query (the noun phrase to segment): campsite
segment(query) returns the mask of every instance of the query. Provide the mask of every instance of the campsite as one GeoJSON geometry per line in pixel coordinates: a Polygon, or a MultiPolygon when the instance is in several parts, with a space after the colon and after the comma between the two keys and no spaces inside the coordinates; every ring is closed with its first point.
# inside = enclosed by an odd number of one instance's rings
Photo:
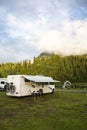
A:
{"type": "Polygon", "coordinates": [[[87,130],[87,0],[24,0],[0,0],[0,130],[87,130]]]}
{"type": "MultiPolygon", "coordinates": [[[[54,93],[52,94],[45,94],[42,96],[36,98],[31,96],[25,97],[17,97],[7,96],[5,91],[1,91],[0,94],[0,126],[1,130],[45,130],[43,129],[50,130],[87,130],[87,78],[87,56],[75,56],[61,57],[57,55],[53,55],[49,57],[35,58],[33,63],[26,61],[18,63],[11,63],[1,64],[1,77],[6,77],[9,75],[20,75],[18,74],[27,75],[42,75],[51,77],[56,80],[61,82],[57,84],[56,84],[55,88],[56,88],[54,93]],[[71,88],[67,85],[68,89],[63,86],[64,90],[65,91],[59,91],[64,82],[66,83],[67,80],[71,82],[71,88]],[[73,92],[69,90],[79,90],[79,92],[73,92]],[[66,92],[66,89],[68,90],[70,92],[66,92]],[[82,93],[81,90],[85,90],[82,93]]],[[[15,79],[14,81],[15,82],[7,80],[12,83],[12,82],[15,83],[10,85],[16,85],[15,79]]],[[[13,89],[12,92],[14,92],[13,89]]]]}
{"type": "MultiPolygon", "coordinates": [[[[1,64],[1,77],[6,77],[9,75],[38,75],[42,75],[46,76],[51,77],[55,80],[60,81],[60,83],[56,84],[54,93],[52,94],[45,94],[42,96],[36,98],[31,96],[25,97],[13,97],[8,95],[9,93],[7,94],[7,96],[5,91],[1,91],[0,94],[0,126],[1,130],[45,130],[43,129],[50,130],[87,130],[87,78],[87,56],[81,55],[83,56],[73,56],[61,57],[58,55],[53,55],[51,56],[34,58],[34,62],[32,63],[29,62],[25,60],[25,61],[18,63],[9,63],[1,64]],[[66,88],[63,86],[64,91],[59,91],[64,83],[69,83],[66,88]],[[79,92],[73,92],[69,90],[73,90],[79,90],[79,92]],[[68,92],[65,92],[67,88],[68,92]],[[70,81],[71,83],[67,82],[70,81]],[[70,85],[71,87],[68,86],[70,85]]],[[[11,83],[12,86],[19,84],[14,80],[12,81],[9,77],[8,83],[11,83]]],[[[17,90],[15,94],[18,94],[19,91],[16,89],[17,90]]],[[[13,95],[14,90],[11,91],[13,95]]],[[[30,77],[25,77],[28,78],[30,81],[30,77]]],[[[35,78],[33,81],[36,82],[35,78]]],[[[11,79],[15,79],[14,77],[11,79]]],[[[27,82],[24,84],[28,84],[27,82]]],[[[52,92],[52,90],[49,91],[52,92]]],[[[52,79],[51,80],[53,83],[52,79]]],[[[45,82],[47,85],[46,81],[45,82]]],[[[23,85],[24,81],[22,84],[23,85]]]]}
{"type": "Polygon", "coordinates": [[[6,96],[6,93],[4,92],[0,92],[0,126],[1,130],[45,130],[43,129],[50,130],[86,130],[87,128],[87,93],[83,93],[79,92],[78,93],[66,92],[61,92],[55,91],[55,93],[53,94],[47,94],[40,97],[34,98],[32,96],[26,97],[16,98],[18,97],[12,97],[6,96]]]}

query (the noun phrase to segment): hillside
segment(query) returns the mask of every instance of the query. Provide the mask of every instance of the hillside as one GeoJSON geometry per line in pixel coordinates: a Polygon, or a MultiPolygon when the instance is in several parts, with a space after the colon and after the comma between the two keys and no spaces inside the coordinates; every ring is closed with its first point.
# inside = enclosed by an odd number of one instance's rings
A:
{"type": "Polygon", "coordinates": [[[62,57],[58,55],[52,54],[50,54],[50,57],[48,53],[41,53],[39,57],[35,58],[34,57],[34,62],[32,63],[31,64],[30,60],[26,60],[18,63],[10,63],[12,62],[0,64],[0,77],[5,77],[10,74],[21,74],[38,75],[36,74],[40,75],[51,76],[55,79],[62,81],[69,80],[72,82],[86,82],[87,80],[87,56],[85,55],[69,56],[62,57]]]}

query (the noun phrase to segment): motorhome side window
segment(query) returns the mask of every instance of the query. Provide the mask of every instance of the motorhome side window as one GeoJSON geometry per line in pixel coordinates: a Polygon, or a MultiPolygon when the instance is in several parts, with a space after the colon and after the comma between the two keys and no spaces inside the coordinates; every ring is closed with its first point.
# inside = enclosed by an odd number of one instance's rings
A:
{"type": "Polygon", "coordinates": [[[51,85],[54,85],[54,83],[52,82],[48,83],[51,85]]]}
{"type": "Polygon", "coordinates": [[[45,82],[44,85],[48,85],[48,82],[45,82]]]}
{"type": "Polygon", "coordinates": [[[25,78],[25,82],[30,82],[30,80],[26,79],[25,78]]]}
{"type": "Polygon", "coordinates": [[[42,83],[42,88],[44,88],[44,85],[48,85],[48,82],[44,82],[46,83],[42,83]]]}

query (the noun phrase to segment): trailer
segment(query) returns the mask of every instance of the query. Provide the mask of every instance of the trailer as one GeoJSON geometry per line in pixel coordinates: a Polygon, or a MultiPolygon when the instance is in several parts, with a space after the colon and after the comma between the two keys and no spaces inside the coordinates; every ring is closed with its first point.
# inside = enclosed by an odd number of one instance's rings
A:
{"type": "Polygon", "coordinates": [[[55,89],[55,83],[60,81],[55,80],[54,81],[52,77],[43,76],[35,75],[36,76],[28,75],[8,75],[7,78],[6,94],[6,95],[10,96],[14,96],[18,97],[27,96],[35,94],[40,94],[38,95],[48,93],[53,93],[55,89]]]}

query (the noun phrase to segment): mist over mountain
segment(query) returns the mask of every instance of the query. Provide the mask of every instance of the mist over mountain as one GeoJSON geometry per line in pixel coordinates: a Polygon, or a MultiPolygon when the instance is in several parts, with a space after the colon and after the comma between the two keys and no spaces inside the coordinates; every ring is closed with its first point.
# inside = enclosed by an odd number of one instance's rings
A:
{"type": "Polygon", "coordinates": [[[43,51],[43,53],[42,51],[38,57],[43,57],[55,55],[54,54],[53,52],[43,51]]]}
{"type": "MultiPolygon", "coordinates": [[[[38,59],[40,57],[46,57],[50,56],[55,55],[63,56],[64,58],[65,55],[58,53],[48,51],[44,51],[42,52],[38,55],[38,59]]],[[[84,54],[79,54],[75,55],[77,54],[71,54],[74,56],[82,55],[87,56],[87,53],[82,53],[84,54]]],[[[72,55],[68,55],[66,56],[71,56],[72,55]]]]}

